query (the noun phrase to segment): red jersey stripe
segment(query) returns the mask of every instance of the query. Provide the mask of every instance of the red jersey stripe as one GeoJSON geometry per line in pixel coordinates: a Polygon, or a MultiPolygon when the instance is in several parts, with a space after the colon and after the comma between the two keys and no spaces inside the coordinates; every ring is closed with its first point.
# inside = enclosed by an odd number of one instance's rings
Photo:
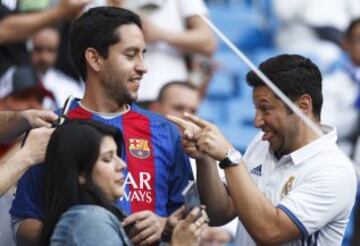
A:
{"type": "Polygon", "coordinates": [[[126,152],[129,175],[127,185],[129,186],[129,198],[131,202],[131,209],[132,213],[147,210],[155,212],[156,197],[155,186],[155,166],[153,154],[153,149],[151,135],[150,122],[148,118],[138,113],[131,111],[123,115],[123,132],[126,149],[126,152]]]}

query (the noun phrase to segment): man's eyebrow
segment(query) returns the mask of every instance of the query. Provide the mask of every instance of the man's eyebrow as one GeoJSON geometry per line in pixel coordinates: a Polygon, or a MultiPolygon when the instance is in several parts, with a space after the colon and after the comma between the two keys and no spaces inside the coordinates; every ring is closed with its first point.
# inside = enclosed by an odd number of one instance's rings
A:
{"type": "MultiPolygon", "coordinates": [[[[133,51],[137,52],[141,50],[139,47],[134,46],[130,46],[126,48],[125,47],[125,52],[133,51]]],[[[142,53],[146,53],[147,51],[147,49],[146,48],[142,50],[142,53]]]]}

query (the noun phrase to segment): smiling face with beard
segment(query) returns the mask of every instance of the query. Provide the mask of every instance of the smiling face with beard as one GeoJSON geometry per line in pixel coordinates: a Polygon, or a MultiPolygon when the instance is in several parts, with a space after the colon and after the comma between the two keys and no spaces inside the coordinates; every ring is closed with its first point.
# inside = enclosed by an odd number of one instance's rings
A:
{"type": "Polygon", "coordinates": [[[116,30],[117,35],[119,35],[119,42],[109,47],[109,54],[107,58],[103,60],[102,70],[99,74],[104,91],[107,97],[118,104],[120,106],[134,102],[137,98],[141,79],[147,70],[144,62],[145,44],[143,33],[137,25],[133,24],[123,25],[116,30]]]}

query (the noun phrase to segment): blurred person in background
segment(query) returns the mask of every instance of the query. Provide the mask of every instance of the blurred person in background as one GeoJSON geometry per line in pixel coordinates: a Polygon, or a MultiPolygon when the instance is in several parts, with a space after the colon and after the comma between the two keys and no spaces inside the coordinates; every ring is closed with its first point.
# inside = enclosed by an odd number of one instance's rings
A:
{"type": "Polygon", "coordinates": [[[0,78],[11,66],[22,66],[26,65],[30,66],[31,62],[29,54],[25,44],[26,40],[33,34],[38,31],[47,26],[51,26],[60,22],[63,21],[72,19],[78,15],[90,0],[81,0],[77,1],[69,0],[61,0],[58,4],[51,8],[46,10],[35,11],[24,8],[23,11],[20,7],[24,1],[10,0],[1,0],[0,3],[0,78]]]}
{"type": "MultiPolygon", "coordinates": [[[[47,89],[53,93],[55,100],[55,109],[59,108],[63,105],[67,98],[71,95],[75,97],[83,97],[83,88],[81,88],[77,82],[60,71],[54,68],[58,55],[58,51],[60,43],[60,38],[58,30],[53,27],[47,27],[32,35],[30,42],[31,49],[31,59],[32,65],[44,86],[47,89]]],[[[48,108],[46,104],[44,106],[48,108]]]]}
{"type": "MultiPolygon", "coordinates": [[[[346,60],[341,63],[339,69],[324,77],[324,98],[325,100],[323,113],[323,120],[328,122],[336,126],[339,134],[339,145],[353,160],[358,179],[359,181],[360,173],[360,122],[360,34],[360,17],[352,20],[345,33],[343,39],[343,46],[344,50],[347,55],[346,60]]],[[[343,245],[359,245],[360,241],[360,219],[359,192],[358,192],[356,201],[343,245]]]]}
{"type": "Polygon", "coordinates": [[[338,141],[340,147],[348,156],[352,157],[355,151],[354,147],[357,137],[358,127],[359,129],[358,121],[360,106],[360,19],[354,19],[347,28],[342,41],[344,50],[347,55],[347,59],[342,63],[340,68],[336,70],[332,73],[324,76],[323,88],[324,100],[322,115],[323,122],[329,124],[334,125],[337,129],[339,138],[338,141]]]}
{"type": "Polygon", "coordinates": [[[321,70],[326,70],[338,59],[342,52],[341,47],[342,34],[346,29],[352,19],[360,15],[360,1],[356,0],[334,0],[330,1],[324,0],[299,0],[295,1],[281,0],[273,0],[273,6],[274,12],[278,19],[279,25],[275,38],[275,42],[277,46],[282,52],[289,53],[298,53],[313,57],[317,62],[321,70]]]}
{"type": "MultiPolygon", "coordinates": [[[[20,150],[20,139],[16,139],[0,145],[1,177],[2,182],[6,181],[6,185],[2,187],[2,196],[0,200],[0,226],[1,240],[4,245],[14,245],[11,227],[9,210],[14,197],[13,195],[15,187],[13,186],[20,177],[30,166],[35,164],[42,160],[42,154],[45,148],[49,136],[49,132],[43,130],[32,133],[29,139],[29,143],[20,150]],[[19,161],[19,163],[14,162],[19,161]]],[[[16,69],[11,68],[6,79],[3,80],[1,85],[0,106],[0,111],[9,110],[41,109],[43,100],[45,97],[52,98],[52,94],[43,87],[38,81],[37,77],[29,67],[19,67],[16,69]]],[[[8,121],[7,124],[11,124],[24,130],[23,126],[19,126],[16,121],[8,121]]],[[[53,121],[56,117],[53,113],[49,113],[48,121],[53,121]]],[[[41,126],[44,124],[48,126],[45,122],[39,122],[41,126]]]]}
{"type": "MultiPolygon", "coordinates": [[[[201,102],[200,93],[199,89],[193,84],[187,81],[172,81],[162,86],[159,93],[157,101],[151,106],[150,110],[157,112],[165,116],[170,115],[176,116],[182,118],[185,112],[193,114],[196,114],[201,102]]],[[[211,245],[213,246],[218,245],[222,245],[228,243],[232,241],[233,237],[231,233],[235,234],[236,228],[236,220],[230,224],[227,225],[222,228],[208,227],[202,232],[201,237],[201,241],[200,245],[211,245]]],[[[196,165],[194,159],[190,159],[193,173],[196,178],[196,165]]]]}
{"type": "Polygon", "coordinates": [[[150,109],[163,115],[170,114],[179,117],[183,117],[184,111],[192,114],[196,114],[201,101],[199,91],[197,87],[191,83],[187,81],[173,81],[163,85],[159,92],[157,100],[150,109]]]}

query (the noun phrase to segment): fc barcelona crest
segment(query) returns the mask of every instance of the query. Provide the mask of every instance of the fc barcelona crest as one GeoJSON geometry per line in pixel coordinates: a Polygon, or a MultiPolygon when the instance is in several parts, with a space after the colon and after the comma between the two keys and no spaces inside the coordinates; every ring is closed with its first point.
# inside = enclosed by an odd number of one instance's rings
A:
{"type": "Polygon", "coordinates": [[[150,155],[150,150],[148,140],[135,138],[130,138],[129,141],[129,150],[132,156],[137,158],[144,159],[149,157],[150,155]]]}

